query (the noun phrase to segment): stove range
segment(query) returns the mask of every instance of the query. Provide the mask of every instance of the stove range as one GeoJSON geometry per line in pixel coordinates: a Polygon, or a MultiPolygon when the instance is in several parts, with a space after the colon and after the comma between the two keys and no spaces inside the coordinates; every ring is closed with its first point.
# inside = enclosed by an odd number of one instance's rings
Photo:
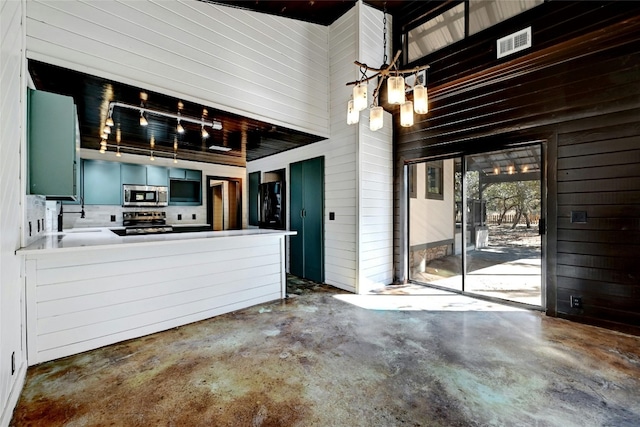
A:
{"type": "Polygon", "coordinates": [[[166,212],[156,211],[135,211],[131,212],[123,212],[123,226],[125,226],[125,235],[133,235],[152,234],[172,232],[174,227],[166,224],[166,212]]]}

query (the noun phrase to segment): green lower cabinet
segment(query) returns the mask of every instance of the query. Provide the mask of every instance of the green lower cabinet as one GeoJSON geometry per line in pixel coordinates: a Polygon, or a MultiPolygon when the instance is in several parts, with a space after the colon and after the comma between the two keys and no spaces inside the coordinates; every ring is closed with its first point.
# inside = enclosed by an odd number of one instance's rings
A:
{"type": "Polygon", "coordinates": [[[83,171],[83,190],[84,204],[89,205],[121,205],[121,188],[120,184],[121,178],[121,171],[120,164],[115,162],[85,159],[82,163],[83,171]]]}

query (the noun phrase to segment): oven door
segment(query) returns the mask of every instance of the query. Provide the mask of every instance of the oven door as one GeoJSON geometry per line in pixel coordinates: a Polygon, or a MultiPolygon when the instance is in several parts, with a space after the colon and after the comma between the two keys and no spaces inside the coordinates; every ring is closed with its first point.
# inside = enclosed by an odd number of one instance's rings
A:
{"type": "Polygon", "coordinates": [[[145,186],[123,185],[123,206],[158,206],[159,199],[157,187],[152,186],[145,186]]]}

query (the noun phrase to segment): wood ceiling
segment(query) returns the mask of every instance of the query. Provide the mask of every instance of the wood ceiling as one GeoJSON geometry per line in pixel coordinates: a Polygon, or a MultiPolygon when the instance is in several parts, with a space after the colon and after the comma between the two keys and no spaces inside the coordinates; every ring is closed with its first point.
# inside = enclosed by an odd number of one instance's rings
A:
{"type": "MultiPolygon", "coordinates": [[[[174,157],[174,141],[178,143],[178,159],[238,166],[245,166],[247,162],[320,141],[324,138],[188,102],[138,87],[128,85],[29,59],[29,71],[37,89],[72,96],[77,106],[82,148],[99,150],[102,130],[110,100],[133,105],[141,105],[141,93],[148,95],[144,107],[174,114],[178,112],[178,103],[183,103],[182,115],[200,119],[206,108],[208,119],[222,122],[222,130],[209,130],[210,138],[202,139],[200,125],[186,122],[181,123],[186,130],[183,134],[176,133],[176,119],[149,114],[147,118],[150,125],[144,127],[139,124],[139,111],[115,107],[113,117],[116,125],[108,140],[108,151],[116,152],[116,133],[118,133],[122,153],[150,154],[152,136],[155,145],[153,154],[157,157],[174,157]],[[227,153],[209,149],[210,146],[222,146],[232,148],[227,153]]],[[[356,4],[355,0],[331,1],[264,1],[260,0],[244,1],[222,1],[202,0],[291,18],[326,25],[330,24],[356,4]]],[[[369,5],[392,14],[409,12],[425,2],[392,0],[394,1],[364,1],[369,5]]]]}
{"type": "MultiPolygon", "coordinates": [[[[356,4],[357,0],[312,0],[282,1],[270,0],[238,0],[234,1],[218,0],[200,0],[209,3],[220,4],[289,18],[328,26],[349,10],[356,4]]],[[[423,5],[427,2],[435,2],[435,0],[410,1],[404,0],[388,0],[384,1],[372,0],[364,0],[364,3],[382,11],[385,7],[387,12],[393,15],[412,10],[419,5],[423,5]]],[[[437,3],[442,3],[442,0],[438,0],[437,3]]]]}
{"type": "Polygon", "coordinates": [[[82,148],[100,149],[101,135],[110,102],[114,101],[132,105],[141,105],[141,93],[145,93],[147,97],[144,107],[177,115],[179,102],[184,105],[180,115],[200,119],[205,109],[208,119],[222,122],[222,130],[207,129],[210,136],[203,140],[200,125],[181,120],[186,132],[179,134],[176,129],[177,120],[147,113],[148,126],[140,126],[140,111],[116,107],[113,111],[114,127],[108,139],[108,152],[116,152],[118,128],[120,132],[121,152],[150,155],[152,136],[154,141],[154,157],[174,157],[174,141],[178,142],[178,159],[238,166],[245,166],[246,162],[319,141],[324,138],[192,103],[158,93],[33,60],[29,60],[29,71],[36,89],[48,91],[73,97],[77,106],[82,148]],[[209,149],[210,145],[228,147],[232,150],[225,152],[209,149]]]}

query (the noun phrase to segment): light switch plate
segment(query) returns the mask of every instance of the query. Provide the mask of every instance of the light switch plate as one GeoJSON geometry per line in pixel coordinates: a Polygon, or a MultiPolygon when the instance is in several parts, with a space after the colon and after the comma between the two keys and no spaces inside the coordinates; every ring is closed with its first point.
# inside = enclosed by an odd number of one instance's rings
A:
{"type": "Polygon", "coordinates": [[[571,211],[571,223],[587,223],[587,215],[586,211],[571,211]]]}

